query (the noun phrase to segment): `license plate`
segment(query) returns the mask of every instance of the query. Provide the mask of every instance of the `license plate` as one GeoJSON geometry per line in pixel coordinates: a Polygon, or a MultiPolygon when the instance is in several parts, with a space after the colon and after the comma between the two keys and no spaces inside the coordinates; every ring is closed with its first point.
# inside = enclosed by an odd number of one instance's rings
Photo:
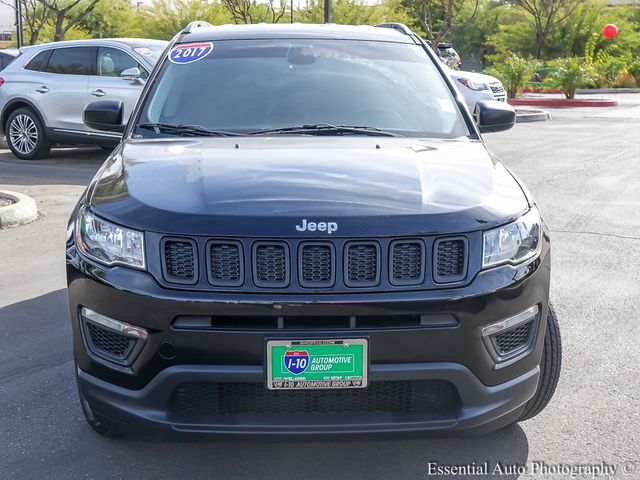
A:
{"type": "Polygon", "coordinates": [[[329,339],[325,340],[268,340],[266,345],[267,377],[266,381],[268,389],[276,390],[281,389],[322,389],[363,388],[367,386],[368,359],[368,344],[366,339],[329,339]]]}

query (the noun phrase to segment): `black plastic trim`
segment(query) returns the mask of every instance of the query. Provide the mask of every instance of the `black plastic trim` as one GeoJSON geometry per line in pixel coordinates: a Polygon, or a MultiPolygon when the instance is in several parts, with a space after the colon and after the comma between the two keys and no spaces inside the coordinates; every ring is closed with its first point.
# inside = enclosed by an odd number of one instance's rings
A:
{"type": "Polygon", "coordinates": [[[381,249],[379,243],[375,241],[350,241],[345,243],[344,250],[343,268],[344,276],[344,282],[346,286],[355,288],[362,287],[370,287],[379,285],[381,277],[381,249]],[[374,246],[376,250],[376,278],[372,280],[358,281],[353,281],[349,279],[348,271],[349,263],[349,251],[352,247],[361,245],[370,246],[374,246]]]}
{"type": "Polygon", "coordinates": [[[88,355],[97,362],[104,364],[116,370],[129,374],[133,373],[130,367],[139,355],[146,342],[138,338],[131,337],[132,344],[122,357],[116,356],[97,348],[91,339],[87,324],[90,323],[95,326],[104,330],[109,330],[119,335],[123,335],[122,333],[92,321],[82,315],[79,310],[78,316],[83,344],[88,355]]]}
{"type": "Polygon", "coordinates": [[[161,266],[163,275],[166,281],[170,283],[185,285],[192,285],[198,283],[199,275],[199,258],[197,244],[196,240],[186,237],[163,237],[160,244],[161,266]],[[170,241],[187,243],[192,244],[194,261],[194,274],[193,279],[183,279],[175,277],[169,274],[167,270],[165,244],[170,241]]]}
{"type": "Polygon", "coordinates": [[[244,249],[241,242],[234,240],[208,240],[206,244],[206,252],[207,278],[209,283],[214,286],[232,286],[239,287],[243,285],[245,280],[245,274],[244,276],[245,266],[244,249]],[[238,281],[227,281],[213,278],[211,273],[211,249],[212,245],[234,245],[238,247],[239,257],[239,264],[240,276],[238,281]]]}
{"type": "Polygon", "coordinates": [[[332,242],[312,241],[302,241],[298,247],[297,265],[298,271],[298,278],[300,286],[304,288],[329,288],[335,285],[336,273],[336,257],[335,246],[332,242]],[[303,274],[303,252],[305,247],[311,247],[316,246],[329,247],[331,254],[331,277],[328,281],[322,282],[305,281],[303,274]]]}
{"type": "Polygon", "coordinates": [[[468,269],[469,259],[469,243],[466,236],[459,235],[455,236],[439,237],[434,240],[432,256],[432,266],[434,283],[439,284],[447,284],[461,282],[466,278],[468,269]],[[440,243],[447,241],[457,241],[460,240],[464,243],[464,247],[463,270],[461,274],[456,276],[440,276],[437,272],[437,254],[440,243]]]}
{"type": "Polygon", "coordinates": [[[394,240],[389,244],[388,263],[388,269],[389,273],[388,275],[390,284],[396,286],[419,285],[423,283],[425,278],[426,262],[426,249],[423,241],[418,238],[409,238],[394,240]],[[395,278],[393,274],[394,270],[394,262],[393,255],[394,249],[397,244],[416,244],[420,246],[421,252],[420,277],[416,279],[403,280],[395,278]]]}
{"type": "Polygon", "coordinates": [[[283,241],[255,241],[252,246],[252,265],[253,281],[256,287],[273,288],[285,288],[289,286],[291,277],[291,257],[288,243],[283,241]],[[262,246],[280,246],[284,248],[285,260],[285,279],[281,282],[272,282],[260,280],[258,277],[257,268],[257,249],[262,246]]]}

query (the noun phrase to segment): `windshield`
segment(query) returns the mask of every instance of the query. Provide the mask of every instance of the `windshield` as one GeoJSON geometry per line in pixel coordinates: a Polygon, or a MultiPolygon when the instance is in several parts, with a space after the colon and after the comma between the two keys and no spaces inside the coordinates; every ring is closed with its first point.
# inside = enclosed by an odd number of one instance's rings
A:
{"type": "Polygon", "coordinates": [[[441,76],[422,48],[417,45],[362,41],[301,39],[297,40],[248,40],[215,42],[209,53],[189,63],[176,63],[166,60],[145,102],[138,124],[136,133],[145,137],[161,135],[179,135],[180,131],[174,127],[189,126],[189,133],[194,134],[193,126],[227,134],[255,134],[261,131],[314,125],[314,128],[277,132],[283,134],[305,135],[320,132],[327,134],[367,134],[376,129],[412,137],[456,138],[469,133],[453,98],[441,76]],[[369,127],[369,129],[337,129],[336,126],[369,127]],[[148,128],[153,124],[164,126],[170,129],[148,128]],[[317,128],[326,124],[334,128],[317,128]]]}

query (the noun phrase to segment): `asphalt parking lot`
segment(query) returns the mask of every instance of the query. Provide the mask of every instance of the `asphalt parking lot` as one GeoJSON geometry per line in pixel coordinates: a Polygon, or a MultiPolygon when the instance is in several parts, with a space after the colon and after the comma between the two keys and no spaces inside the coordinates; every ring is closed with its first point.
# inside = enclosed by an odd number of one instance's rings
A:
{"type": "Polygon", "coordinates": [[[0,479],[206,478],[237,479],[251,478],[428,479],[429,461],[445,465],[488,464],[490,471],[498,461],[505,469],[528,465],[528,472],[508,471],[498,478],[570,478],[564,474],[532,474],[533,462],[543,462],[550,466],[606,463],[617,468],[614,478],[640,479],[640,376],[640,313],[640,134],[640,95],[621,98],[620,108],[552,111],[553,121],[518,125],[511,131],[485,136],[489,147],[522,178],[536,197],[553,236],[552,298],[561,322],[564,346],[564,367],[557,393],[546,411],[532,420],[480,438],[342,442],[159,444],[99,437],[85,424],[76,396],[65,289],[63,244],[68,213],[107,153],[93,149],[58,149],[50,159],[31,162],[17,161],[7,150],[0,150],[0,189],[21,191],[35,198],[42,217],[29,225],[0,231],[0,479]]]}

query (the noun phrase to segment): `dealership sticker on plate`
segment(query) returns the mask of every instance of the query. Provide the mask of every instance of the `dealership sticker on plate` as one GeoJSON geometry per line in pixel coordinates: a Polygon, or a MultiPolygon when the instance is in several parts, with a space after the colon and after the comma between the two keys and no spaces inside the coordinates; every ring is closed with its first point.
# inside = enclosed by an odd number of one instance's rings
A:
{"type": "Polygon", "coordinates": [[[172,63],[181,64],[186,64],[198,61],[206,57],[213,49],[213,42],[201,42],[199,43],[181,44],[174,47],[169,53],[169,59],[172,63]]]}

